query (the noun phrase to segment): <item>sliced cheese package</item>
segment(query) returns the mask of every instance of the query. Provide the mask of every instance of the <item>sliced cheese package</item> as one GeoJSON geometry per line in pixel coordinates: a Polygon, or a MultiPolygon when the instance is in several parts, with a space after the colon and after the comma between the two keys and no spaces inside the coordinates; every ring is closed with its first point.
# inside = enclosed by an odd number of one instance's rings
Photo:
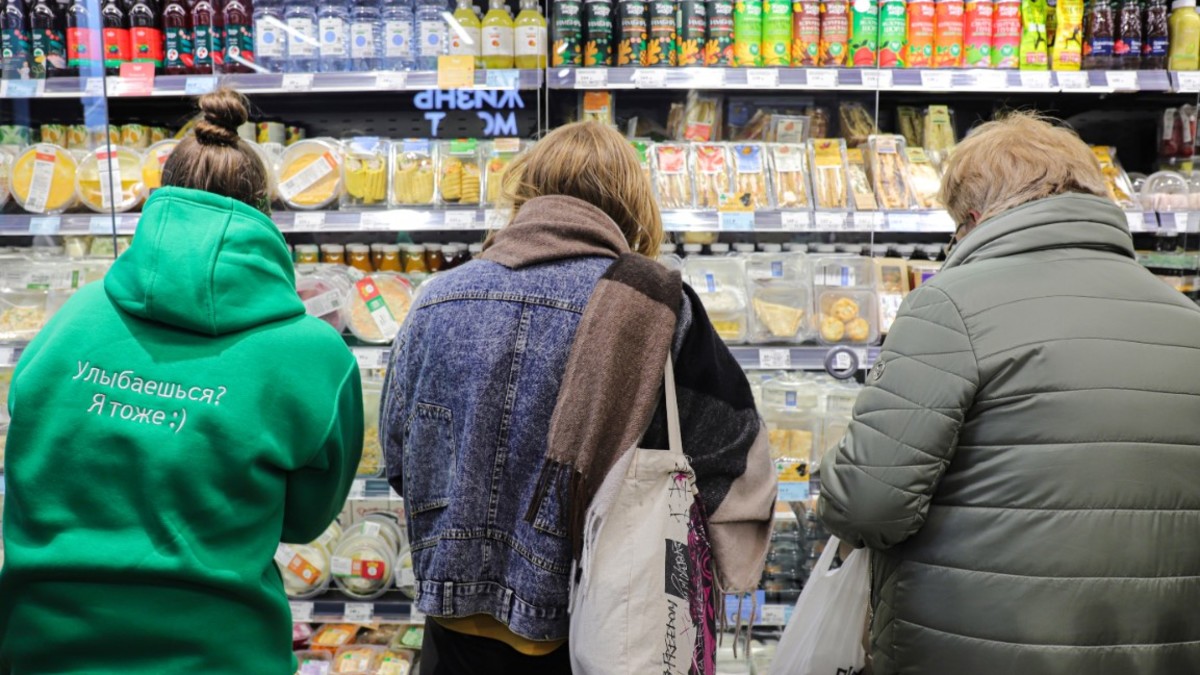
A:
{"type": "Polygon", "coordinates": [[[809,174],[806,147],[802,144],[779,144],[771,146],[771,167],[773,174],[773,179],[775,203],[779,209],[808,209],[811,204],[809,182],[809,174]]]}
{"type": "Polygon", "coordinates": [[[740,343],[745,341],[748,327],[744,260],[738,257],[718,256],[688,256],[684,263],[685,278],[698,295],[718,335],[727,342],[740,343]]]}
{"type": "Polygon", "coordinates": [[[804,253],[760,253],[746,256],[747,291],[749,296],[749,326],[748,341],[757,344],[768,343],[798,344],[812,338],[811,314],[812,310],[811,275],[804,253]]]}
{"type": "Polygon", "coordinates": [[[477,205],[481,203],[483,185],[479,142],[475,139],[458,139],[438,143],[438,182],[441,199],[445,204],[477,205]]]}
{"type": "Polygon", "coordinates": [[[495,205],[501,201],[504,190],[504,174],[511,162],[523,151],[528,148],[519,138],[498,138],[487,145],[487,158],[485,166],[485,179],[486,191],[485,204],[495,205]]]}
{"type": "Polygon", "coordinates": [[[392,175],[389,202],[391,206],[428,205],[435,203],[436,189],[435,145],[427,139],[406,139],[392,143],[392,175]]]}
{"type": "Polygon", "coordinates": [[[731,165],[727,146],[719,143],[697,143],[691,147],[692,173],[695,177],[696,207],[704,209],[717,209],[721,203],[722,196],[731,192],[731,165]]]}
{"type": "Polygon", "coordinates": [[[381,208],[386,206],[388,193],[389,157],[389,141],[377,137],[355,137],[344,142],[344,160],[342,164],[344,187],[340,203],[343,208],[381,208]]]}

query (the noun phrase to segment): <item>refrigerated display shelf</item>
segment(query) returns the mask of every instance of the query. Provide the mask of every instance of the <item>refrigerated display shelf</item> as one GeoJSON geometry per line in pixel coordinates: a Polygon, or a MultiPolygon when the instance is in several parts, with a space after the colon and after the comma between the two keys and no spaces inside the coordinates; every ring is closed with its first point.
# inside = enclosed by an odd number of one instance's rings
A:
{"type": "MultiPolygon", "coordinates": [[[[173,76],[157,76],[151,80],[116,76],[66,77],[43,80],[0,80],[0,98],[72,98],[95,97],[192,96],[207,93],[220,86],[229,86],[248,94],[325,93],[391,91],[418,91],[438,88],[438,73],[434,71],[381,71],[375,72],[321,73],[269,73],[173,76]]],[[[543,70],[475,70],[475,89],[538,89],[543,85],[543,70]]]]}
{"type": "Polygon", "coordinates": [[[1118,92],[1200,92],[1200,79],[1193,73],[1170,73],[1166,71],[1089,71],[1064,72],[973,69],[882,69],[794,68],[553,68],[548,71],[547,82],[550,89],[604,89],[817,90],[869,90],[933,92],[1006,92],[1103,94],[1118,92]]]}

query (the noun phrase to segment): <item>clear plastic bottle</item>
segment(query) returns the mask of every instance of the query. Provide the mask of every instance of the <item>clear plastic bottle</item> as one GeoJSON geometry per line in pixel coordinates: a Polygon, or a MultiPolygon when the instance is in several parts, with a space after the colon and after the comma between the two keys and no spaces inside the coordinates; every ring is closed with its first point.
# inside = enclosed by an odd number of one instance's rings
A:
{"type": "Polygon", "coordinates": [[[438,57],[444,53],[447,40],[447,32],[448,28],[442,14],[446,9],[445,3],[441,0],[418,0],[415,19],[417,41],[416,58],[416,69],[421,70],[437,70],[438,57]]]}
{"type": "MultiPolygon", "coordinates": [[[[259,0],[255,5],[253,19],[255,34],[255,55],[257,64],[268,72],[278,73],[283,71],[287,56],[287,33],[285,29],[282,0],[259,0]]],[[[170,55],[168,49],[168,60],[170,55]]]]}
{"type": "Polygon", "coordinates": [[[519,13],[515,21],[514,41],[515,67],[522,69],[545,69],[547,65],[547,22],[540,10],[537,0],[521,0],[519,13]]]}
{"type": "Polygon", "coordinates": [[[448,33],[448,54],[453,55],[469,55],[474,57],[476,67],[483,67],[481,46],[482,42],[481,32],[482,26],[471,0],[457,0],[457,6],[453,14],[457,26],[450,26],[448,33]]]}
{"type": "Polygon", "coordinates": [[[288,30],[287,58],[285,72],[316,72],[318,60],[318,41],[317,18],[315,6],[308,0],[285,0],[285,23],[288,30]]]}
{"type": "Polygon", "coordinates": [[[513,19],[508,10],[505,0],[489,0],[489,10],[483,19],[483,45],[482,50],[484,67],[491,69],[510,69],[514,67],[514,24],[513,19]]]}
{"type": "Polygon", "coordinates": [[[353,0],[350,19],[350,43],[351,71],[375,71],[381,68],[383,60],[383,27],[380,9],[376,0],[353,0]]]}
{"type": "Polygon", "coordinates": [[[350,56],[349,9],[343,0],[324,0],[317,11],[319,42],[319,72],[345,72],[349,70],[350,56]]]}
{"type": "Polygon", "coordinates": [[[411,0],[383,0],[381,9],[383,33],[383,69],[396,71],[411,70],[414,66],[414,14],[412,9],[411,0]]]}

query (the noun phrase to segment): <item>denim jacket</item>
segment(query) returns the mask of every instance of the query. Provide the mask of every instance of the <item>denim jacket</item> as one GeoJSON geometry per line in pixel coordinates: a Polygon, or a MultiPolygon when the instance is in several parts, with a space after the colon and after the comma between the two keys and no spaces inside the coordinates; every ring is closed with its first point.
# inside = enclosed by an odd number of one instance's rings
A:
{"type": "Polygon", "coordinates": [[[547,450],[547,434],[577,327],[595,285],[612,261],[604,258],[577,258],[515,270],[480,259],[425,282],[393,350],[381,415],[381,436],[391,485],[404,496],[418,592],[417,608],[431,616],[454,618],[486,613],[506,624],[513,633],[535,640],[565,639],[571,553],[566,524],[566,475],[554,489],[558,498],[541,500],[540,511],[526,519],[547,450]]]}

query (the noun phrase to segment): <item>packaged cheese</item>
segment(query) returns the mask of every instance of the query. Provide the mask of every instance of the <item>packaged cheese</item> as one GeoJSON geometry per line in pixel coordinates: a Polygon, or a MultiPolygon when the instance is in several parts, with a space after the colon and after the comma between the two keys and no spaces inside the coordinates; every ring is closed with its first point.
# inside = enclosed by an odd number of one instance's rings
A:
{"type": "Polygon", "coordinates": [[[482,201],[482,180],[478,142],[474,139],[458,139],[439,144],[438,153],[439,166],[438,175],[439,190],[443,202],[450,204],[477,205],[482,201]]]}
{"type": "Polygon", "coordinates": [[[356,282],[346,293],[346,299],[341,309],[344,321],[357,338],[370,344],[388,344],[393,340],[411,307],[413,296],[410,283],[398,274],[384,272],[370,275],[356,282]]]}
{"type": "Polygon", "coordinates": [[[910,289],[910,282],[907,262],[901,258],[873,258],[876,269],[875,279],[879,306],[880,332],[884,334],[888,333],[898,314],[900,306],[910,289]]]}
{"type": "Polygon", "coordinates": [[[344,142],[344,161],[342,167],[345,187],[341,200],[342,207],[361,209],[366,208],[379,208],[386,205],[388,176],[389,144],[387,140],[376,137],[355,137],[344,142]]]}
{"type": "Polygon", "coordinates": [[[77,162],[69,151],[53,144],[38,144],[28,148],[16,158],[12,168],[11,190],[15,200],[26,212],[42,214],[59,214],[73,207],[76,203],[75,179],[77,170],[77,162]]]}
{"type": "Polygon", "coordinates": [[[502,199],[504,183],[504,173],[508,166],[524,148],[520,139],[514,138],[496,139],[488,145],[485,176],[486,192],[485,204],[495,205],[502,199]]]}
{"type": "Polygon", "coordinates": [[[278,193],[280,197],[287,206],[301,210],[322,209],[334,203],[341,195],[343,184],[341,168],[342,164],[342,149],[336,141],[329,139],[300,140],[283,151],[280,161],[278,193]]]}

